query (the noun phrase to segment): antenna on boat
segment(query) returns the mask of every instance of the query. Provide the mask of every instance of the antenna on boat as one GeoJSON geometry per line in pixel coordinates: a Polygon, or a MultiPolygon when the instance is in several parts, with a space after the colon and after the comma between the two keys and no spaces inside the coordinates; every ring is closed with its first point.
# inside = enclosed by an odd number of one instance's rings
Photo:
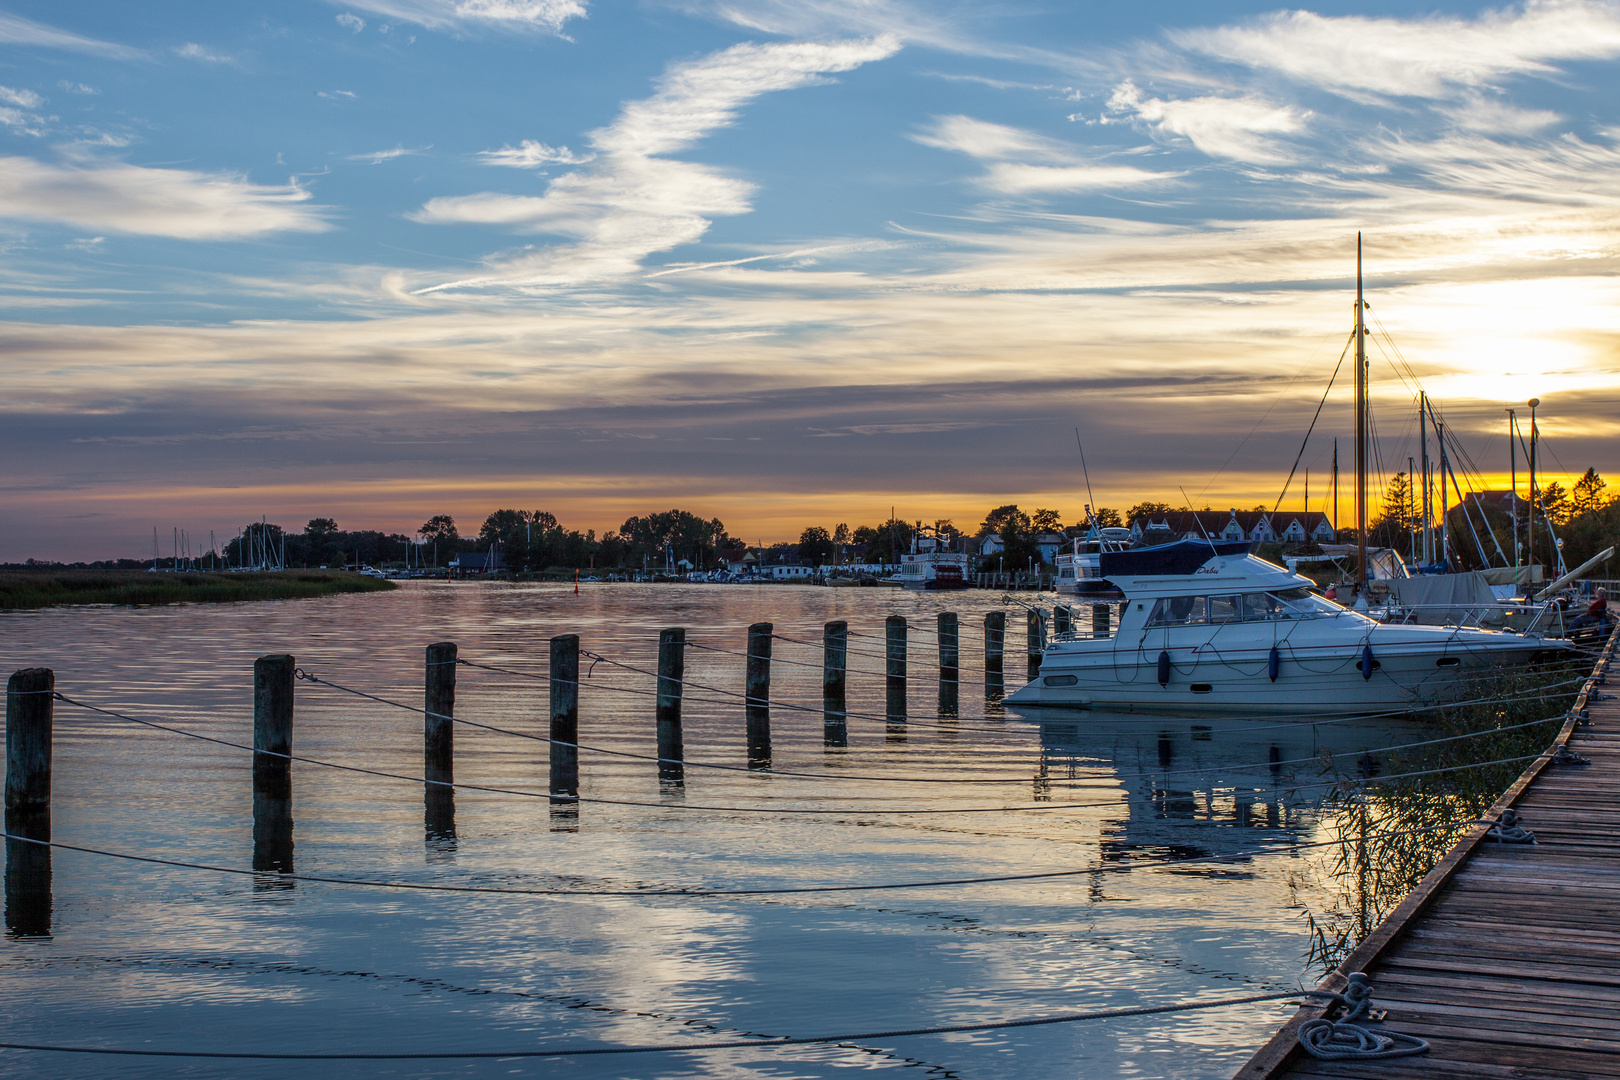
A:
{"type": "Polygon", "coordinates": [[[1088,507],[1088,520],[1092,515],[1096,504],[1089,478],[1089,473],[1084,456],[1079,430],[1076,425],[1075,431],[1082,467],[1086,482],[1089,502],[1088,507]]]}

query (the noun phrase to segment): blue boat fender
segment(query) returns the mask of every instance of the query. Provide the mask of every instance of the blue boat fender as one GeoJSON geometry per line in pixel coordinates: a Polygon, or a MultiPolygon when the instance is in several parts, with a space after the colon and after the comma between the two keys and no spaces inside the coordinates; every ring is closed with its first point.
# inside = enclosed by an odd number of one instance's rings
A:
{"type": "Polygon", "coordinates": [[[1372,651],[1369,644],[1364,644],[1360,662],[1358,666],[1360,667],[1364,680],[1370,680],[1374,667],[1374,661],[1372,651]]]}
{"type": "Polygon", "coordinates": [[[1278,647],[1274,644],[1270,651],[1268,659],[1268,673],[1270,681],[1275,682],[1278,677],[1280,669],[1280,652],[1278,647]]]}
{"type": "Polygon", "coordinates": [[[1157,675],[1158,681],[1161,686],[1167,686],[1170,676],[1170,670],[1171,666],[1170,657],[1167,651],[1161,650],[1157,662],[1157,675]]]}

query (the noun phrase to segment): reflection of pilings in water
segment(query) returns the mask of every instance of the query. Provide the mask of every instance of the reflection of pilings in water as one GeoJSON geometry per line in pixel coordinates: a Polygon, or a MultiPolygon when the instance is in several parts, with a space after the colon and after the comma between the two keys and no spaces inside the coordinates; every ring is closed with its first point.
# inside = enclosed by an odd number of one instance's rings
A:
{"type": "Polygon", "coordinates": [[[424,788],[424,839],[430,850],[443,853],[453,852],[456,847],[456,837],[454,788],[439,784],[427,784],[424,788]]]}
{"type": "Polygon", "coordinates": [[[847,648],[848,626],[844,619],[826,622],[824,629],[823,697],[824,713],[824,746],[839,748],[847,746],[847,648]]]}
{"type": "Polygon", "coordinates": [[[48,806],[42,809],[26,810],[5,810],[6,833],[27,839],[6,839],[5,896],[5,923],[8,936],[15,939],[49,938],[51,934],[52,906],[52,849],[45,844],[50,840],[50,811],[48,806]]]}
{"type": "Polygon", "coordinates": [[[1006,614],[1001,611],[993,611],[986,614],[984,623],[985,629],[985,692],[987,701],[998,701],[1004,694],[1003,658],[1004,654],[1006,614]]]}
{"type": "Polygon", "coordinates": [[[960,660],[958,615],[953,612],[941,612],[937,618],[937,633],[939,665],[938,714],[941,719],[955,719],[959,713],[959,668],[960,660]]]}
{"type": "MultiPolygon", "coordinates": [[[[291,809],[290,775],[255,776],[253,783],[253,856],[252,867],[255,871],[274,873],[292,873],[294,869],[293,823],[291,809]]],[[[272,880],[259,883],[258,888],[293,888],[294,882],[272,880]]]]}

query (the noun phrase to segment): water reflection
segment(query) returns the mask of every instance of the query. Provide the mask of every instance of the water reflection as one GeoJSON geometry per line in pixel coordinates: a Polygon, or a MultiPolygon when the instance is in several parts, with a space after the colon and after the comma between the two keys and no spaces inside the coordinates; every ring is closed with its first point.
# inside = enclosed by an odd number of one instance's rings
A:
{"type": "MultiPolygon", "coordinates": [[[[254,776],[253,784],[253,845],[252,870],[273,874],[289,874],[294,872],[294,852],[292,807],[290,777],[284,773],[265,772],[254,776]]],[[[295,883],[288,879],[267,877],[256,879],[256,887],[262,889],[291,889],[295,883]]]]}
{"type": "Polygon", "coordinates": [[[51,935],[52,909],[52,849],[44,843],[51,839],[50,812],[48,808],[39,810],[6,810],[5,820],[8,837],[6,841],[5,896],[5,919],[8,938],[16,939],[48,939],[51,935]]]}
{"type": "Polygon", "coordinates": [[[457,840],[455,816],[455,788],[439,784],[424,784],[424,840],[430,854],[448,855],[455,853],[457,840]]]}

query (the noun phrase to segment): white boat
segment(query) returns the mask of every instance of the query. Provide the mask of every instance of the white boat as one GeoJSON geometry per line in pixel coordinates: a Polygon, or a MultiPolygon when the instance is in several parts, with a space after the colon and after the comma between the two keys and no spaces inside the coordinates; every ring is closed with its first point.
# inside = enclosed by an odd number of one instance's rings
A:
{"type": "Polygon", "coordinates": [[[924,534],[913,538],[910,552],[903,555],[899,570],[891,580],[909,589],[963,588],[972,575],[974,557],[966,552],[951,551],[949,539],[924,534]],[[943,576],[938,573],[942,566],[948,568],[943,576]]]}
{"type": "Polygon", "coordinates": [[[1100,569],[1100,554],[1104,551],[1125,551],[1131,544],[1130,529],[1111,527],[1099,529],[1094,527],[1083,537],[1074,538],[1070,552],[1056,556],[1055,591],[1062,595],[1087,595],[1113,592],[1113,588],[1102,576],[1100,569]]]}
{"type": "Polygon", "coordinates": [[[1314,594],[1311,581],[1252,555],[1249,542],[1186,541],[1101,555],[1101,572],[1125,596],[1114,632],[1081,629],[1056,636],[1043,653],[1037,678],[1005,699],[1009,705],[1081,707],[1162,713],[1257,713],[1319,715],[1399,711],[1478,695],[1483,677],[1564,655],[1571,646],[1536,635],[1457,626],[1385,625],[1314,594]]]}

